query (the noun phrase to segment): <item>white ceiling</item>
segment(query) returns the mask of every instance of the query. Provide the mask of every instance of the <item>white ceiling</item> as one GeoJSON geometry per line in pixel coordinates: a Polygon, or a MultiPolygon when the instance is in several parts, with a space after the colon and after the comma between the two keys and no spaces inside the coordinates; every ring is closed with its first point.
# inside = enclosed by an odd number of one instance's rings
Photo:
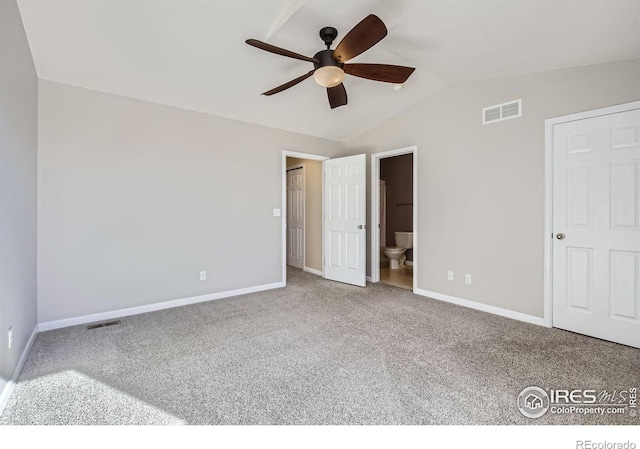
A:
{"type": "Polygon", "coordinates": [[[503,0],[453,0],[443,1],[407,0],[187,0],[175,1],[143,0],[18,0],[39,78],[45,79],[297,132],[345,141],[372,127],[451,83],[640,57],[640,0],[623,1],[503,0]],[[312,64],[264,52],[243,43],[251,37],[310,56],[324,48],[317,31],[324,26],[335,26],[339,32],[338,41],[368,13],[375,13],[386,23],[390,33],[383,41],[351,62],[373,62],[414,66],[418,68],[400,93],[393,92],[392,85],[346,76],[349,105],[331,111],[324,90],[310,79],[280,94],[268,97],[259,94],[311,70],[312,64]]]}

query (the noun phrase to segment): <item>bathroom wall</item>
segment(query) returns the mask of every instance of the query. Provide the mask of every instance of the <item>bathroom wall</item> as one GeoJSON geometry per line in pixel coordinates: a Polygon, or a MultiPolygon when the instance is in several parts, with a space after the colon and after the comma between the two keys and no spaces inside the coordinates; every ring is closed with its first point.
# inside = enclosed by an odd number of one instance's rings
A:
{"type": "Polygon", "coordinates": [[[301,164],[305,164],[305,246],[304,263],[305,267],[322,272],[322,162],[288,157],[287,160],[287,167],[301,164]]]}
{"type": "MultiPolygon", "coordinates": [[[[413,154],[404,155],[381,159],[380,164],[380,177],[385,180],[387,193],[386,206],[387,206],[386,223],[386,238],[387,246],[393,246],[395,237],[394,233],[398,231],[413,231],[413,207],[409,204],[413,203],[413,154]]],[[[413,261],[413,248],[406,251],[407,261],[413,261]]]]}

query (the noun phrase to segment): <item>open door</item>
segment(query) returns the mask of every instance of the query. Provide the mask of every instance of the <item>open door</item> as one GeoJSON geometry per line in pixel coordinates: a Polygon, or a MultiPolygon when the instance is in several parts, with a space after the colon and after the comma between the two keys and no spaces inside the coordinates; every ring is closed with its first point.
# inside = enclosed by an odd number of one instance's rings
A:
{"type": "Polygon", "coordinates": [[[325,196],[324,213],[324,243],[325,247],[324,274],[327,279],[364,287],[366,282],[366,154],[328,160],[323,162],[325,196]]]}

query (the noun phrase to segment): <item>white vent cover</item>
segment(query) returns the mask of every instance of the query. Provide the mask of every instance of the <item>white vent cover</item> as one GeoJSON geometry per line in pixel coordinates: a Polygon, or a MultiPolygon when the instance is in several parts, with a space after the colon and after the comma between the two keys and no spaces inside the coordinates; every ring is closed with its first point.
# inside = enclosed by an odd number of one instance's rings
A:
{"type": "Polygon", "coordinates": [[[488,107],[482,110],[482,119],[484,124],[520,117],[522,114],[522,99],[512,101],[505,103],[488,107]]]}

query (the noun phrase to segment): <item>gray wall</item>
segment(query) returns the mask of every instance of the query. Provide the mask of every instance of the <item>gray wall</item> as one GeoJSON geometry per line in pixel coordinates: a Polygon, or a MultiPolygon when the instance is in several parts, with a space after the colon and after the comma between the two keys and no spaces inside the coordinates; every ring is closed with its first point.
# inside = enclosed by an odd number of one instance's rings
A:
{"type": "MultiPolygon", "coordinates": [[[[397,245],[395,242],[395,232],[402,231],[413,231],[413,207],[409,204],[413,203],[413,153],[404,155],[381,159],[380,164],[380,178],[385,180],[386,190],[386,238],[387,246],[392,246],[397,245]]],[[[413,249],[407,249],[406,254],[407,260],[413,261],[413,249]]]]}
{"type": "Polygon", "coordinates": [[[281,281],[281,217],[273,217],[273,209],[281,207],[282,153],[283,149],[331,156],[344,151],[344,144],[113,95],[40,80],[39,135],[38,318],[42,322],[144,305],[163,301],[274,283],[281,281]],[[200,270],[208,270],[208,280],[199,281],[200,270]]]}
{"type": "Polygon", "coordinates": [[[0,1],[0,393],[10,378],[36,324],[36,236],[37,104],[38,90],[37,77],[17,6],[16,1],[0,1]],[[14,331],[14,340],[11,350],[7,348],[8,329],[11,325],[14,331]]]}
{"type": "Polygon", "coordinates": [[[544,208],[544,119],[640,99],[640,59],[631,60],[473,82],[449,86],[349,142],[348,154],[374,153],[418,144],[418,194],[419,210],[417,235],[418,239],[418,288],[429,290],[541,317],[543,313],[543,230],[544,208]],[[483,126],[481,122],[481,108],[519,98],[523,99],[523,117],[483,126]],[[464,273],[472,274],[473,285],[464,284],[464,273]],[[454,270],[456,277],[454,281],[447,281],[447,270],[454,270]]]}
{"type": "Polygon", "coordinates": [[[318,161],[294,158],[287,158],[287,166],[292,166],[300,164],[305,164],[305,248],[304,261],[305,267],[320,271],[322,271],[322,181],[323,172],[322,162],[318,161]]]}

